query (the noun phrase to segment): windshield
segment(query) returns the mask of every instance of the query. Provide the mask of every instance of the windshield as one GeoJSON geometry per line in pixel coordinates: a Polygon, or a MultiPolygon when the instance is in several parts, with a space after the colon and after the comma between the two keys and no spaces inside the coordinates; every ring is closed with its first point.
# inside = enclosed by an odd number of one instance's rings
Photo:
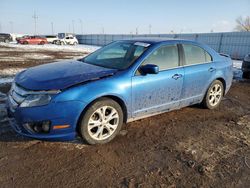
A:
{"type": "Polygon", "coordinates": [[[141,54],[151,45],[147,43],[146,43],[131,41],[119,41],[110,44],[102,48],[91,54],[83,59],[84,62],[95,65],[100,66],[107,68],[109,68],[121,70],[128,68],[130,65],[134,63],[136,59],[141,56],[141,54]]]}

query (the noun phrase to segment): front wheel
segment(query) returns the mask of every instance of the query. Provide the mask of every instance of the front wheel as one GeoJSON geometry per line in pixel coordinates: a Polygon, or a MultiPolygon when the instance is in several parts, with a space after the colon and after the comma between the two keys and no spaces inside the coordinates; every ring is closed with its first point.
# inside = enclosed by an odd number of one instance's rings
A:
{"type": "Polygon", "coordinates": [[[222,99],[224,94],[224,87],[222,82],[218,80],[215,80],[210,86],[204,98],[202,103],[204,107],[210,109],[214,109],[218,107],[221,102],[222,99]]]}
{"type": "Polygon", "coordinates": [[[86,140],[89,144],[93,145],[94,144],[104,144],[109,142],[118,134],[121,129],[123,122],[123,112],[121,106],[115,101],[108,98],[103,98],[95,102],[88,108],[83,117],[81,121],[80,128],[80,132],[84,140],[86,140]]]}

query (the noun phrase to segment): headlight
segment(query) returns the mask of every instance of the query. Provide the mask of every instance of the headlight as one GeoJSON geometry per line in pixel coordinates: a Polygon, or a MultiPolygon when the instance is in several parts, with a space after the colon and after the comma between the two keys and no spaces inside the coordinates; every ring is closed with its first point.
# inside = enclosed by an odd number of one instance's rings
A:
{"type": "Polygon", "coordinates": [[[28,95],[25,99],[20,105],[20,107],[28,107],[41,106],[46,105],[50,102],[51,98],[52,97],[48,94],[31,94],[33,95],[28,95]]]}

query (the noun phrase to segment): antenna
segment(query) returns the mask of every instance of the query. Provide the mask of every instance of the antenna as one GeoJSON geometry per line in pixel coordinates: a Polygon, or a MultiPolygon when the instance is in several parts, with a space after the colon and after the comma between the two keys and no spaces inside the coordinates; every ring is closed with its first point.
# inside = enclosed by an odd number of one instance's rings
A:
{"type": "Polygon", "coordinates": [[[34,20],[35,33],[34,33],[36,36],[37,32],[37,22],[38,16],[37,16],[35,11],[34,10],[34,15],[32,17],[34,20]]]}
{"type": "Polygon", "coordinates": [[[149,28],[149,34],[152,34],[152,31],[151,33],[152,29],[152,25],[150,23],[149,28]]]}

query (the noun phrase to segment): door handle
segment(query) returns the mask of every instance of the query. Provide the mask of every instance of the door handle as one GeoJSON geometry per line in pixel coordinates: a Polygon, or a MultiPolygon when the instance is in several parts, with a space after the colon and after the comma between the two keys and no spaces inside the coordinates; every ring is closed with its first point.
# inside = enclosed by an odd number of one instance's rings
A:
{"type": "Polygon", "coordinates": [[[217,70],[216,69],[212,67],[208,69],[209,72],[213,72],[217,70]]]}
{"type": "Polygon", "coordinates": [[[171,77],[176,80],[177,80],[182,77],[182,74],[176,74],[171,77]]]}

